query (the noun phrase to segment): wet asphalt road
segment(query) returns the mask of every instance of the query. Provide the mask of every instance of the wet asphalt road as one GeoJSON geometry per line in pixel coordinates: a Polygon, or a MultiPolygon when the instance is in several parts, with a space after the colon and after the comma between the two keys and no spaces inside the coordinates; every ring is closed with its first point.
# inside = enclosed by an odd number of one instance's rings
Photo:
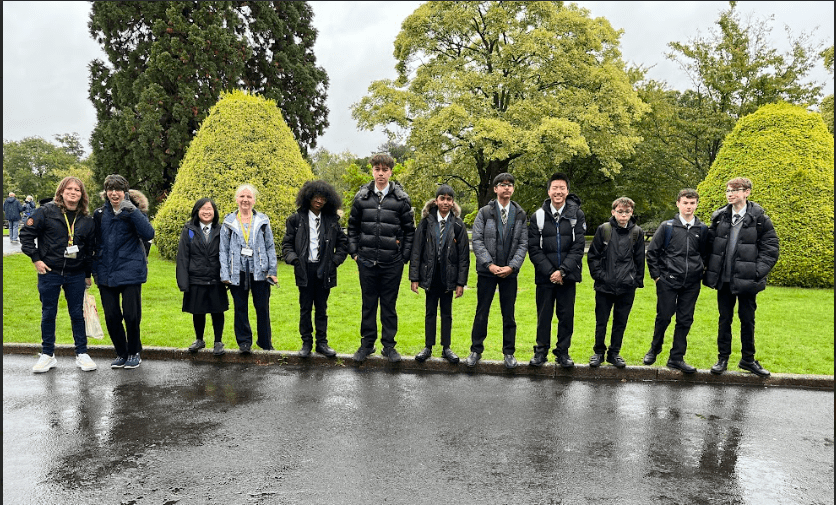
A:
{"type": "Polygon", "coordinates": [[[81,373],[70,356],[58,356],[60,366],[45,374],[33,375],[34,355],[3,356],[3,499],[6,504],[364,504],[519,503],[530,504],[832,504],[834,500],[834,395],[832,391],[671,383],[599,381],[464,374],[422,374],[334,367],[231,364],[145,360],[137,370],[110,370],[101,358],[96,372],[81,373]]]}

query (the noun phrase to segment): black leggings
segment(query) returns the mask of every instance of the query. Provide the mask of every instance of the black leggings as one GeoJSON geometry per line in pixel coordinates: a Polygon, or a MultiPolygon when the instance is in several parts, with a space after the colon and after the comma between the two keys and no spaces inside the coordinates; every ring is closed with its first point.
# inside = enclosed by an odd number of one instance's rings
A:
{"type": "MultiPolygon", "coordinates": [[[[215,338],[214,342],[222,342],[222,337],[224,326],[224,313],[222,312],[211,314],[215,338]]],[[[203,340],[206,321],[206,314],[193,314],[193,323],[197,340],[198,339],[203,340]]]]}

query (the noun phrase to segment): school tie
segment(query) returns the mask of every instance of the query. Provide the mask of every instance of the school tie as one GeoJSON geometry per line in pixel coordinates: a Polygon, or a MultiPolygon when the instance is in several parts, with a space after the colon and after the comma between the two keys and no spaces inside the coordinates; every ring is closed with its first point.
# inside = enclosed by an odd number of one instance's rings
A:
{"type": "MultiPolygon", "coordinates": [[[[315,229],[318,242],[320,239],[320,217],[316,217],[315,220],[315,229]]],[[[318,248],[317,252],[317,256],[316,261],[320,261],[319,260],[321,253],[321,252],[318,248]]]]}
{"type": "Polygon", "coordinates": [[[500,209],[502,224],[505,225],[507,224],[507,211],[505,208],[501,208],[501,211],[500,209]]]}
{"type": "Polygon", "coordinates": [[[382,203],[383,198],[383,194],[382,191],[377,191],[377,195],[379,200],[379,203],[382,203]]]}
{"type": "Polygon", "coordinates": [[[739,214],[734,214],[732,220],[732,226],[736,226],[741,218],[741,217],[739,214]]]}
{"type": "Polygon", "coordinates": [[[203,226],[203,229],[204,239],[207,244],[209,241],[210,235],[209,226],[203,226]]]}
{"type": "Polygon", "coordinates": [[[443,243],[445,230],[446,222],[445,218],[440,221],[439,242],[439,249],[441,248],[443,243]]]}
{"type": "Polygon", "coordinates": [[[559,212],[555,212],[553,213],[553,217],[556,223],[558,220],[559,222],[560,214],[559,212]]]}

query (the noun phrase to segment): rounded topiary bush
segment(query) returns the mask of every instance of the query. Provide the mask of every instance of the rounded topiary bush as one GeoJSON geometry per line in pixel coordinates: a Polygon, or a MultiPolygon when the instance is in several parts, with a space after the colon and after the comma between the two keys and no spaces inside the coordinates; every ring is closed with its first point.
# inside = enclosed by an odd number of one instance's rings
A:
{"type": "Polygon", "coordinates": [[[699,217],[707,222],[712,212],[726,204],[725,183],[735,177],[747,177],[754,183],[749,199],[761,205],[772,220],[780,241],[780,258],[769,277],[770,284],[803,287],[834,287],[834,139],[819,114],[810,112],[801,107],[781,103],[763,106],[754,113],[740,119],[732,132],[728,134],[705,180],[697,188],[700,195],[699,217]]]}
{"type": "Polygon", "coordinates": [[[183,226],[190,216],[194,202],[203,197],[212,198],[217,203],[221,221],[224,215],[237,209],[234,197],[235,190],[243,183],[251,183],[258,191],[254,209],[269,216],[279,254],[287,216],[295,211],[294,201],[298,190],[304,182],[314,178],[311,168],[301,155],[297,143],[274,101],[237,91],[222,94],[202,124],[187,150],[170,194],[155,217],[156,242],[162,258],[173,259],[176,255],[179,238],[183,226]]]}

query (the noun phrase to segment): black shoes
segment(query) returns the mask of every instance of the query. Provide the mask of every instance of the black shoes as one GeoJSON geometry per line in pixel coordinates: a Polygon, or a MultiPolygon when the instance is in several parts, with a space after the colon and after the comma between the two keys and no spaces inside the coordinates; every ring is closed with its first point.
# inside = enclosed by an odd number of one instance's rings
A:
{"type": "Polygon", "coordinates": [[[566,369],[573,368],[575,364],[568,354],[557,355],[556,359],[557,363],[562,367],[566,369]]]}
{"type": "Polygon", "coordinates": [[[755,360],[751,361],[747,361],[741,360],[738,364],[739,368],[746,370],[755,374],[762,377],[767,377],[771,375],[771,373],[760,365],[758,361],[755,360]]]}
{"type": "Polygon", "coordinates": [[[368,348],[360,346],[353,356],[353,360],[358,363],[361,363],[366,360],[367,357],[375,352],[375,347],[368,348]]]}
{"type": "Polygon", "coordinates": [[[473,368],[478,362],[481,358],[481,353],[471,352],[467,359],[466,359],[465,363],[469,368],[473,368]]]}
{"type": "Polygon", "coordinates": [[[394,347],[387,347],[382,350],[381,354],[386,357],[387,357],[390,363],[396,363],[401,361],[401,356],[398,352],[394,347]]]}
{"type": "Polygon", "coordinates": [[[426,347],[420,351],[414,358],[416,362],[422,363],[426,361],[431,355],[432,351],[431,347],[426,347]]]}
{"type": "Polygon", "coordinates": [[[535,352],[533,358],[529,361],[529,366],[540,367],[547,362],[547,352],[535,352]]]}
{"type": "Polygon", "coordinates": [[[626,363],[624,359],[618,354],[608,355],[606,359],[607,362],[613,365],[617,368],[621,369],[626,367],[626,363]]]}
{"type": "Polygon", "coordinates": [[[246,355],[251,354],[251,344],[249,343],[241,343],[243,344],[239,344],[239,353],[243,355],[246,355]]]}
{"type": "Polygon", "coordinates": [[[506,368],[508,369],[512,369],[518,367],[518,363],[514,355],[512,354],[505,354],[504,357],[504,363],[506,368]]]}
{"type": "Polygon", "coordinates": [[[197,353],[198,351],[206,346],[204,340],[200,339],[196,339],[188,348],[189,353],[197,353]]]}
{"type": "Polygon", "coordinates": [[[310,356],[312,351],[312,347],[313,347],[311,342],[303,342],[302,347],[299,352],[300,357],[305,358],[311,357],[310,356]]]}
{"type": "Polygon", "coordinates": [[[219,341],[214,343],[213,354],[213,355],[217,356],[221,356],[225,354],[225,347],[223,343],[219,341]]]}
{"type": "Polygon", "coordinates": [[[711,367],[710,372],[715,375],[720,375],[727,370],[728,362],[728,358],[719,358],[717,362],[711,367]]]}
{"type": "Polygon", "coordinates": [[[337,352],[326,343],[328,342],[317,342],[315,348],[315,352],[323,355],[328,358],[336,357],[337,352]]]}
{"type": "Polygon", "coordinates": [[[656,353],[651,350],[647,352],[643,359],[644,366],[645,365],[651,365],[655,363],[656,359],[658,353],[656,353]]]}
{"type": "Polygon", "coordinates": [[[602,361],[603,363],[604,358],[603,354],[593,354],[590,358],[589,362],[589,366],[595,368],[596,368],[601,365],[602,361]]]}
{"type": "Polygon", "coordinates": [[[696,372],[696,368],[688,364],[683,360],[675,360],[669,359],[666,365],[668,368],[677,369],[687,374],[692,374],[696,372]]]}
{"type": "Polygon", "coordinates": [[[442,357],[452,364],[457,364],[460,360],[458,355],[457,355],[448,347],[444,348],[442,353],[442,357]]]}

